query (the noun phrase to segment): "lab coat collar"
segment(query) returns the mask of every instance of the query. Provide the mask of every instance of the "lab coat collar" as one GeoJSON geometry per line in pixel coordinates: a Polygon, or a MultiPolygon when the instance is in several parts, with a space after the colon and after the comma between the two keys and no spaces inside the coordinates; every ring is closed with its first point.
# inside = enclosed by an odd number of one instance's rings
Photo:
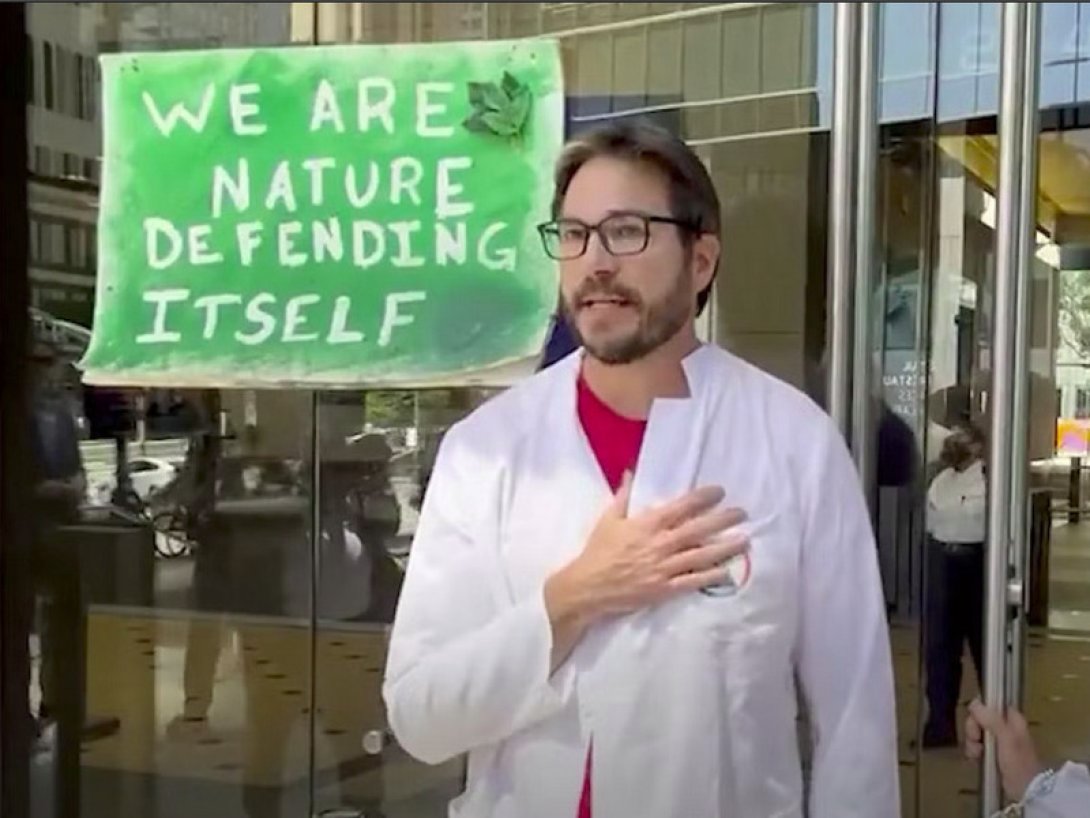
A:
{"type": "MultiPolygon", "coordinates": [[[[706,343],[701,343],[681,361],[689,388],[690,394],[693,398],[701,398],[705,396],[709,380],[708,373],[714,361],[716,348],[706,343]]],[[[574,398],[574,387],[579,375],[586,351],[580,348],[559,361],[556,366],[567,374],[570,388],[564,392],[574,398]]],[[[661,400],[685,400],[683,399],[657,399],[661,400]]]]}
{"type": "MultiPolygon", "coordinates": [[[[631,511],[678,497],[692,489],[701,464],[708,428],[707,419],[711,386],[715,380],[711,376],[717,357],[715,347],[702,343],[681,361],[690,392],[690,398],[658,398],[653,403],[635,473],[629,507],[631,511]]],[[[554,405],[553,417],[569,428],[576,417],[576,385],[585,351],[579,349],[557,363],[564,369],[563,388],[555,391],[560,402],[554,405]]],[[[600,476],[593,453],[580,426],[576,421],[582,462],[600,476]]]]}

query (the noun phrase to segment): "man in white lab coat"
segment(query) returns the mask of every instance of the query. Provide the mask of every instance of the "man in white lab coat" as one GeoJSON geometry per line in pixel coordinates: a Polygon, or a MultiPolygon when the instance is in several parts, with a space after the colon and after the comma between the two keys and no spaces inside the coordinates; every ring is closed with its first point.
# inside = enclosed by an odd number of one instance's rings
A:
{"type": "Polygon", "coordinates": [[[557,168],[553,221],[540,227],[546,252],[560,260],[563,309],[582,348],[490,402],[451,429],[442,444],[423,507],[391,640],[384,690],[391,729],[407,753],[431,764],[468,752],[468,785],[449,813],[460,818],[891,818],[899,815],[893,684],[884,605],[869,517],[852,463],[833,424],[808,398],[718,348],[699,343],[693,326],[718,268],[721,207],[704,165],[684,144],[650,125],[613,124],[569,144],[557,168]],[[799,692],[807,709],[812,741],[810,785],[804,788],[797,729],[799,692]]]}

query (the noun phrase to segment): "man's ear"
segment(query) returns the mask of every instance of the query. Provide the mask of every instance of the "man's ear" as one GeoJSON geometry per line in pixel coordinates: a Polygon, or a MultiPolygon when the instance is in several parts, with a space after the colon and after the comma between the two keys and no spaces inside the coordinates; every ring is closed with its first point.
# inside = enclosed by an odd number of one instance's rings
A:
{"type": "Polygon", "coordinates": [[[713,280],[720,257],[721,245],[718,236],[708,233],[700,235],[694,242],[692,250],[692,267],[694,286],[697,292],[701,292],[709,286],[713,280]]]}

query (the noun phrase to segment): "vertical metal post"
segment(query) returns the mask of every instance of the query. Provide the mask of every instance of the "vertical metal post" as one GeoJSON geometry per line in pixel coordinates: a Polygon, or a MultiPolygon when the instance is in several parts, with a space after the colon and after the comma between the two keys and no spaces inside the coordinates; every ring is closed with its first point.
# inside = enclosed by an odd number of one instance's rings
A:
{"type": "MultiPolygon", "coordinates": [[[[1026,3],[1002,3],[1000,101],[998,127],[1000,147],[996,243],[995,300],[991,344],[991,370],[988,493],[989,498],[986,567],[986,617],[984,661],[984,694],[987,705],[1002,707],[1005,701],[1004,675],[1007,635],[1009,546],[1010,542],[1012,453],[1009,438],[1013,425],[1015,335],[1017,320],[1017,281],[1020,251],[1025,245],[1019,240],[1021,205],[1022,122],[1025,97],[1026,3]]],[[[982,815],[991,816],[1000,808],[1001,794],[994,737],[986,737],[981,801],[982,815]]]]}
{"type": "Polygon", "coordinates": [[[1032,342],[1032,286],[1035,251],[1038,156],[1038,100],[1040,12],[1037,3],[1030,3],[1027,10],[1024,62],[1024,99],[1021,109],[1022,161],[1020,171],[1020,212],[1018,226],[1019,243],[1016,293],[1017,317],[1015,337],[1013,407],[1011,433],[1012,457],[1011,486],[1011,507],[1010,602],[1013,606],[1010,639],[1006,699],[1008,705],[1020,706],[1024,684],[1025,635],[1029,584],[1028,452],[1030,415],[1030,349],[1032,342]]]}
{"type": "Polygon", "coordinates": [[[859,3],[835,3],[834,72],[830,177],[830,220],[831,224],[828,302],[830,306],[829,317],[828,380],[827,401],[829,413],[843,434],[849,436],[851,393],[852,284],[855,184],[857,143],[855,82],[857,77],[859,58],[859,3]]]}
{"type": "Polygon", "coordinates": [[[1071,457],[1070,462],[1068,480],[1068,510],[1067,519],[1069,524],[1079,524],[1081,520],[1082,493],[1081,489],[1082,479],[1082,457],[1071,457]]]}
{"type": "Polygon", "coordinates": [[[311,395],[310,405],[311,415],[311,430],[309,453],[311,478],[310,483],[310,537],[304,540],[309,542],[310,554],[308,597],[309,623],[309,673],[308,710],[309,727],[307,739],[308,743],[308,809],[306,815],[317,816],[317,740],[319,696],[318,649],[319,628],[320,580],[323,567],[321,557],[322,534],[321,471],[322,454],[321,439],[322,406],[321,393],[314,391],[311,395]]]}
{"type": "Polygon", "coordinates": [[[26,96],[29,41],[26,32],[27,6],[20,3],[0,3],[0,115],[5,126],[0,138],[0,206],[4,237],[0,244],[0,267],[3,277],[3,298],[0,302],[0,438],[0,669],[0,814],[15,817],[31,814],[31,771],[33,723],[28,700],[31,672],[28,643],[33,621],[34,596],[31,575],[32,537],[27,513],[33,490],[26,477],[32,455],[27,433],[27,409],[29,405],[28,351],[30,289],[28,272],[29,236],[27,196],[28,100],[26,96]]]}
{"type": "Polygon", "coordinates": [[[875,404],[872,393],[874,363],[872,357],[874,319],[872,297],[876,268],[880,264],[876,231],[878,172],[878,67],[879,4],[872,2],[860,3],[859,37],[858,96],[856,189],[858,193],[855,218],[854,348],[851,386],[854,397],[851,403],[851,446],[860,480],[870,498],[875,499],[876,462],[875,457],[875,404]]]}
{"type": "MultiPolygon", "coordinates": [[[[310,509],[310,538],[304,538],[305,542],[309,541],[310,553],[308,600],[309,622],[309,668],[307,758],[307,815],[317,816],[318,785],[317,780],[317,740],[319,696],[318,649],[319,627],[320,581],[323,568],[321,557],[322,531],[321,475],[322,455],[322,401],[320,392],[312,391],[310,400],[311,422],[311,434],[309,444],[311,504],[310,509]]],[[[320,44],[321,7],[316,1],[313,5],[313,26],[311,45],[320,44]]]]}

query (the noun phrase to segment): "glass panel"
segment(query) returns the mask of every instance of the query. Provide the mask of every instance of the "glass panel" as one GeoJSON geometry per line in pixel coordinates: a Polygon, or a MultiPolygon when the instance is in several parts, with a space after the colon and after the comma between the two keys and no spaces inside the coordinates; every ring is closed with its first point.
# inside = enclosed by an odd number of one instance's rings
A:
{"type": "Polygon", "coordinates": [[[572,98],[572,117],[575,119],[598,116],[609,113],[612,109],[613,47],[612,34],[595,34],[577,37],[574,67],[571,77],[572,84],[568,95],[572,98]]]}
{"type": "Polygon", "coordinates": [[[488,391],[450,390],[322,394],[318,418],[321,442],[320,486],[322,531],[319,559],[315,744],[316,754],[316,811],[355,810],[365,815],[402,815],[414,818],[441,818],[463,786],[464,762],[460,759],[427,769],[403,752],[389,736],[381,696],[387,633],[393,617],[421,503],[439,442],[447,429],[487,397],[488,391]]]}
{"type": "MultiPolygon", "coordinates": [[[[139,396],[83,388],[87,435],[78,447],[88,489],[82,508],[64,524],[42,529],[36,681],[31,691],[42,732],[36,760],[44,772],[33,792],[35,814],[48,815],[58,804],[83,802],[82,816],[172,815],[183,799],[199,797],[201,806],[223,815],[269,815],[271,810],[306,807],[307,744],[289,741],[292,732],[305,734],[311,683],[306,579],[309,562],[308,399],[305,394],[268,393],[166,392],[139,396]],[[72,672],[67,656],[86,656],[86,678],[72,672]],[[81,706],[83,727],[71,728],[81,706]]],[[[38,396],[36,419],[45,423],[54,405],[48,387],[38,396]]]]}
{"type": "Polygon", "coordinates": [[[614,42],[612,75],[614,79],[614,110],[619,111],[647,106],[649,56],[648,51],[648,30],[643,28],[637,30],[620,32],[615,35],[614,42]]]}
{"type": "Polygon", "coordinates": [[[996,112],[998,100],[999,7],[994,3],[939,3],[938,7],[940,15],[939,78],[938,119],[944,121],[996,112]]]}
{"type": "Polygon", "coordinates": [[[1070,104],[1075,102],[1075,82],[1078,52],[1078,28],[1079,3],[1047,3],[1041,7],[1041,52],[1040,101],[1043,106],[1070,104]]]}
{"type": "Polygon", "coordinates": [[[700,149],[723,201],[725,213],[722,271],[760,270],[760,275],[725,274],[720,277],[716,290],[714,317],[718,342],[757,365],[798,386],[820,389],[819,375],[807,382],[807,369],[816,369],[824,349],[824,290],[826,247],[824,214],[827,200],[828,140],[804,134],[769,139],[753,139],[706,146],[700,149]],[[777,291],[777,310],[764,309],[770,291],[777,291]],[[768,241],[771,230],[792,240],[768,241]]]}
{"type": "Polygon", "coordinates": [[[653,25],[648,31],[648,89],[649,103],[653,105],[661,105],[679,102],[682,95],[682,28],[680,24],[653,25]]]}
{"type": "Polygon", "coordinates": [[[761,28],[763,12],[759,8],[749,11],[732,14],[728,22],[723,26],[721,52],[723,63],[722,77],[724,98],[749,97],[749,101],[739,101],[725,108],[721,114],[721,125],[724,133],[751,133],[759,129],[759,103],[754,97],[759,95],[761,90],[761,28]]]}
{"type": "MultiPolygon", "coordinates": [[[[721,20],[715,17],[686,21],[682,27],[682,89],[685,101],[691,103],[718,99],[721,95],[721,75],[717,62],[707,63],[720,57],[721,20]]],[[[716,110],[709,106],[694,106],[684,110],[684,135],[693,140],[713,138],[719,133],[716,110]]]]}
{"type": "Polygon", "coordinates": [[[982,689],[981,646],[983,637],[985,484],[982,440],[988,429],[984,409],[989,380],[990,313],[994,278],[994,190],[995,168],[994,137],[965,134],[966,124],[945,127],[938,135],[933,187],[932,252],[929,307],[930,335],[926,363],[926,401],[921,430],[924,456],[918,559],[921,573],[920,621],[922,679],[919,694],[919,815],[971,815],[979,812],[977,770],[964,762],[957,743],[965,713],[962,705],[982,689]]]}
{"type": "MultiPolygon", "coordinates": [[[[984,491],[984,478],[965,454],[965,425],[987,431],[995,242],[998,145],[993,118],[979,118],[945,124],[938,135],[931,230],[933,253],[930,288],[925,445],[927,483],[922,607],[923,671],[920,697],[919,810],[926,815],[973,815],[978,813],[978,771],[960,761],[956,746],[967,700],[980,690],[980,644],[984,611],[983,507],[974,515],[957,498],[984,491]]],[[[1055,107],[1042,118],[1035,258],[1031,269],[1028,496],[1013,499],[1026,504],[1029,533],[1029,637],[1024,704],[1044,758],[1085,761],[1090,755],[1085,739],[1090,730],[1084,706],[1090,680],[1082,668],[1090,605],[1090,576],[1082,567],[1082,458],[1085,453],[1085,354],[1078,329],[1088,305],[1081,295],[1087,254],[1084,157],[1089,145],[1080,109],[1055,107]]],[[[1041,106],[1069,105],[1073,98],[1074,61],[1069,53],[1081,30],[1082,3],[1043,6],[1041,106]]],[[[983,4],[975,23],[967,18],[962,30],[948,28],[952,15],[967,14],[944,6],[944,42],[976,42],[976,103],[969,109],[945,56],[938,108],[940,117],[988,112],[986,71],[993,72],[991,4],[983,4]]]]}
{"type": "Polygon", "coordinates": [[[968,818],[979,814],[978,769],[965,761],[959,744],[965,702],[979,692],[983,632],[986,495],[982,442],[973,430],[986,431],[991,308],[994,280],[995,183],[998,148],[994,133],[998,68],[998,8],[993,4],[894,4],[883,8],[884,73],[882,118],[906,117],[904,124],[884,125],[880,135],[879,192],[880,269],[871,298],[880,405],[876,414],[877,485],[874,494],[880,562],[889,609],[898,697],[903,815],[968,818]],[[937,99],[911,75],[930,81],[938,71],[937,99]]]}
{"type": "Polygon", "coordinates": [[[1076,84],[1075,97],[1077,101],[1082,101],[1090,97],[1090,11],[1084,3],[1077,3],[1076,51],[1076,84]]]}
{"type": "Polygon", "coordinates": [[[94,251],[102,139],[97,56],[114,51],[288,43],[291,7],[273,4],[82,4],[28,5],[27,26],[35,88],[28,111],[32,177],[28,192],[32,247],[30,278],[35,334],[30,432],[37,451],[35,466],[33,625],[31,631],[32,675],[27,699],[36,724],[30,815],[157,818],[204,813],[227,817],[306,813],[309,792],[309,706],[312,695],[308,582],[310,559],[310,397],[308,393],[114,390],[81,386],[75,365],[88,341],[97,260],[94,251]]]}
{"type": "Polygon", "coordinates": [[[937,10],[934,3],[887,3],[880,6],[881,23],[880,70],[881,86],[879,118],[883,122],[926,118],[931,113],[934,78],[935,27],[937,10]]]}
{"type": "Polygon", "coordinates": [[[929,194],[930,174],[934,161],[933,123],[928,120],[883,128],[880,134],[878,176],[878,230],[881,241],[874,288],[870,295],[876,387],[875,414],[876,485],[872,489],[880,565],[891,624],[891,637],[897,685],[903,815],[917,815],[915,778],[919,667],[921,488],[925,475],[921,464],[925,430],[924,399],[927,347],[928,237],[931,200],[929,194]]]}
{"type": "MultiPolygon", "coordinates": [[[[1026,504],[1029,527],[1028,572],[1029,604],[1023,706],[1043,761],[1051,765],[1070,761],[1090,765],[1090,657],[1090,547],[1085,484],[1088,450],[1087,389],[1090,383],[1090,204],[1086,186],[1090,183],[1090,124],[1083,109],[1070,106],[1071,98],[1044,116],[1038,140],[1039,160],[1036,256],[1032,272],[1030,346],[1029,483],[1026,504]]],[[[1043,43],[1046,60],[1083,71],[1086,52],[1084,33],[1090,5],[1063,3],[1066,26],[1053,31],[1059,42],[1043,43]]],[[[1049,92],[1050,75],[1047,66],[1041,76],[1041,96],[1049,92]]]]}

